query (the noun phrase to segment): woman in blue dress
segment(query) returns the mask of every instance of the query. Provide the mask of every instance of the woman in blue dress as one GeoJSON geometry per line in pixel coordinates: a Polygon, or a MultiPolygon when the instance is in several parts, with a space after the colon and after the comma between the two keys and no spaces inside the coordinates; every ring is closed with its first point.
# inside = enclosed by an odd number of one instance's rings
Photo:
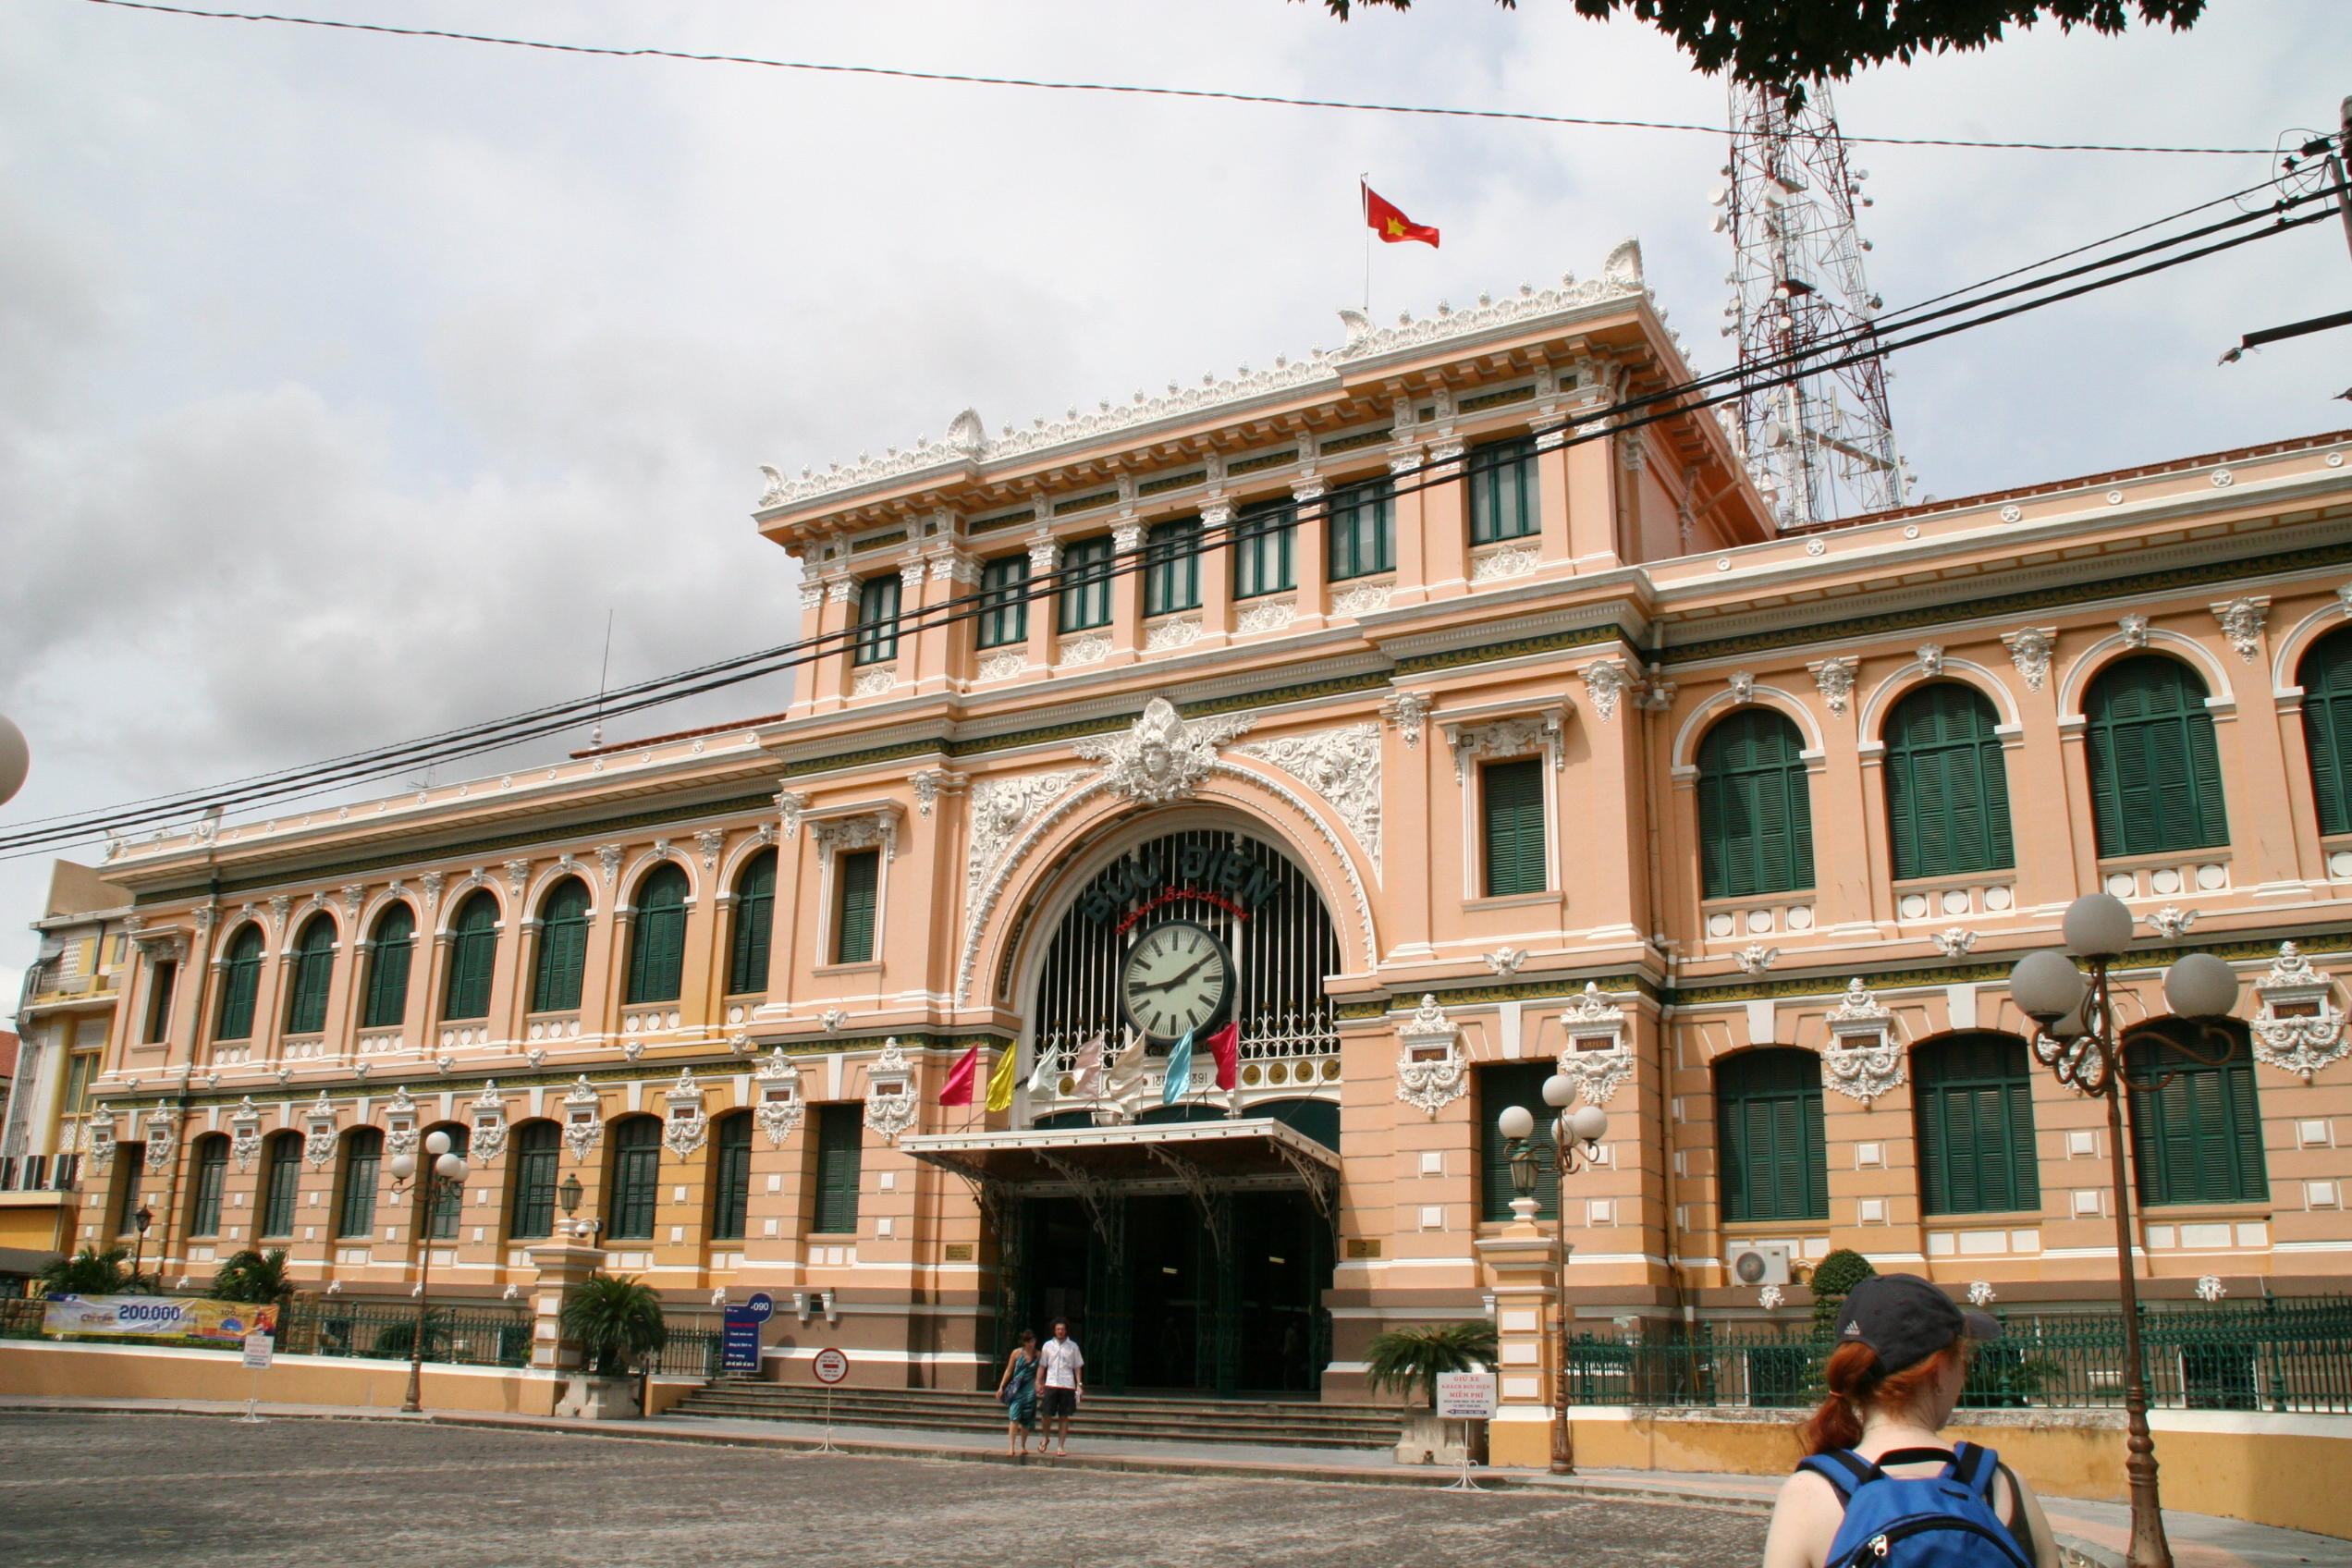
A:
{"type": "Polygon", "coordinates": [[[1023,1329],[1016,1348],[1009,1355],[997,1396],[1008,1407],[1008,1456],[1020,1456],[1027,1449],[1026,1435],[1035,1430],[1037,1409],[1035,1380],[1037,1358],[1034,1330],[1023,1329]]]}

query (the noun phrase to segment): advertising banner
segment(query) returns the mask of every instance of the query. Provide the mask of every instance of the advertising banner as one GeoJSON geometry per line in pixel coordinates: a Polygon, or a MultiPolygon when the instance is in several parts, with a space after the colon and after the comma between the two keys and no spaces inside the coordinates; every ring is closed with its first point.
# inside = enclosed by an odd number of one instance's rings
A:
{"type": "Polygon", "coordinates": [[[273,1304],[239,1304],[202,1298],[50,1294],[46,1299],[42,1329],[48,1334],[93,1334],[199,1339],[239,1345],[250,1332],[275,1333],[277,1307],[273,1304]]]}

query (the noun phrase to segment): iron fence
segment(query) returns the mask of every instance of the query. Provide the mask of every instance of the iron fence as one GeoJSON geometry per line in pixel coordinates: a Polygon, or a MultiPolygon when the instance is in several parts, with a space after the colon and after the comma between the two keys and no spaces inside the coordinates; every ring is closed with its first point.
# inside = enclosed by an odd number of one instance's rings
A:
{"type": "MultiPolygon", "coordinates": [[[[2150,1406],[2159,1408],[2352,1414],[2352,1298],[2269,1301],[2179,1310],[2142,1310],[2141,1333],[2150,1406]]],[[[1670,1321],[1606,1333],[1581,1332],[1567,1346],[1571,1404],[1801,1409],[1822,1397],[1820,1370],[1835,1342],[1805,1325],[1670,1321]]],[[[1961,1401],[1963,1408],[2064,1409],[2122,1408],[2124,1335],[2119,1314],[2004,1314],[2004,1338],[1978,1347],[1961,1401]]]]}
{"type": "Polygon", "coordinates": [[[720,1375],[723,1334],[716,1330],[670,1327],[665,1347],[655,1354],[651,1370],[655,1376],[684,1377],[707,1379],[720,1375]]]}
{"type": "MultiPolygon", "coordinates": [[[[404,1361],[410,1358],[418,1332],[418,1312],[412,1305],[380,1302],[348,1302],[299,1296],[282,1317],[277,1349],[282,1353],[404,1361]]],[[[423,1318],[422,1360],[445,1364],[513,1367],[529,1365],[533,1320],[521,1310],[427,1306],[423,1318]]]]}
{"type": "Polygon", "coordinates": [[[46,1305],[44,1297],[34,1297],[0,1300],[0,1339],[35,1339],[43,1337],[42,1329],[46,1305]]]}

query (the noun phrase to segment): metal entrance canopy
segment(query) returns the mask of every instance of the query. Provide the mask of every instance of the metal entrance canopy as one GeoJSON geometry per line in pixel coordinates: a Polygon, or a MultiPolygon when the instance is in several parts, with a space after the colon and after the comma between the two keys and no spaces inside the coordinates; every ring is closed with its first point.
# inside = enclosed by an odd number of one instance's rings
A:
{"type": "Polygon", "coordinates": [[[1278,1120],[1263,1119],[906,1135],[899,1145],[915,1158],[971,1180],[992,1198],[1076,1196],[1097,1213],[1106,1200],[1158,1193],[1182,1193],[1204,1201],[1215,1194],[1269,1190],[1305,1191],[1328,1218],[1337,1188],[1339,1159],[1335,1151],[1278,1120]]]}

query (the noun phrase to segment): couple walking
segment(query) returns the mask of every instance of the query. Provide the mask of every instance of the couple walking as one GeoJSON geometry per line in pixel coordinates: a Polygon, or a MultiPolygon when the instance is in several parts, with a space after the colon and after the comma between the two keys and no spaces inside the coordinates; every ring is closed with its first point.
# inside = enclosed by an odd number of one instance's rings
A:
{"type": "Polygon", "coordinates": [[[1059,1424],[1059,1441],[1053,1452],[1056,1457],[1066,1455],[1070,1423],[1076,1411],[1083,1386],[1084,1357],[1077,1343],[1070,1338],[1067,1320],[1056,1318],[1051,1327],[1051,1338],[1040,1347],[1032,1330],[1023,1329],[1018,1346],[1010,1354],[997,1393],[1008,1410],[1008,1456],[1018,1456],[1026,1451],[1025,1435],[1035,1430],[1041,1414],[1046,1427],[1035,1452],[1044,1455],[1059,1424]]]}

